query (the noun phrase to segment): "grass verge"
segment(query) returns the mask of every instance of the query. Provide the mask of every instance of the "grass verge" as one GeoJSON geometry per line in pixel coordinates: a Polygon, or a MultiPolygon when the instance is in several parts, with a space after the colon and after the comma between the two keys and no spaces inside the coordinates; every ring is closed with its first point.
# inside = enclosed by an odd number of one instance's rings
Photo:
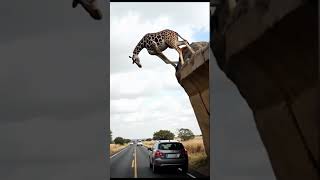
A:
{"type": "Polygon", "coordinates": [[[115,154],[120,151],[128,145],[126,144],[122,145],[116,144],[110,144],[110,156],[114,155],[115,154]]]}
{"type": "Polygon", "coordinates": [[[144,141],[143,144],[145,147],[149,148],[153,147],[154,143],[154,141],[144,141]]]}
{"type": "Polygon", "coordinates": [[[189,167],[192,169],[197,169],[201,167],[202,166],[206,165],[207,157],[204,146],[203,142],[202,137],[196,137],[196,138],[186,141],[182,141],[183,144],[185,148],[188,152],[189,160],[189,167]]]}

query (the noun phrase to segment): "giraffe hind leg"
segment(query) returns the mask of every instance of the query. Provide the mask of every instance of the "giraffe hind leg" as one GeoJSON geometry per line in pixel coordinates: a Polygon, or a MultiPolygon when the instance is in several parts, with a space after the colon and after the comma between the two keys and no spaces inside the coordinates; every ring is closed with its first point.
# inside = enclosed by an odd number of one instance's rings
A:
{"type": "Polygon", "coordinates": [[[178,46],[182,45],[186,45],[189,50],[193,55],[195,52],[192,48],[187,41],[178,41],[177,45],[178,43],[178,46]]]}
{"type": "Polygon", "coordinates": [[[186,45],[192,54],[195,54],[194,50],[193,50],[189,44],[189,42],[177,33],[176,33],[178,37],[179,37],[184,41],[179,41],[177,42],[182,43],[186,45]]]}
{"type": "Polygon", "coordinates": [[[179,56],[179,60],[181,65],[185,64],[184,63],[183,55],[182,54],[182,50],[177,46],[175,46],[174,49],[178,52],[179,56]]]}

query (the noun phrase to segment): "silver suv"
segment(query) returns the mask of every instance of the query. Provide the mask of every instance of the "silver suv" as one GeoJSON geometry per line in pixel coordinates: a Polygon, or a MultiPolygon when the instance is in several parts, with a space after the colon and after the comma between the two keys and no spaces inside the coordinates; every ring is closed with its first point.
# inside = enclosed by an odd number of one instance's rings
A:
{"type": "Polygon", "coordinates": [[[180,167],[184,173],[188,171],[188,156],[187,152],[184,147],[183,144],[177,141],[169,140],[161,140],[156,142],[152,148],[148,148],[149,152],[149,156],[150,168],[152,168],[153,172],[156,173],[160,167],[169,166],[180,167]]]}

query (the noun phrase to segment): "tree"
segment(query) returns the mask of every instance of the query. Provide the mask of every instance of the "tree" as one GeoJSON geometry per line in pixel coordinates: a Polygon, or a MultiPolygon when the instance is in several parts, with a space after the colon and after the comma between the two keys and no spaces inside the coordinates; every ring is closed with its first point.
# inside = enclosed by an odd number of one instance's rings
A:
{"type": "Polygon", "coordinates": [[[151,138],[147,138],[146,141],[151,141],[152,139],[151,138]]]}
{"type": "Polygon", "coordinates": [[[174,134],[168,130],[161,130],[159,131],[154,133],[153,135],[153,139],[156,140],[173,140],[174,138],[174,134]]]}
{"type": "Polygon", "coordinates": [[[182,139],[181,140],[185,141],[191,139],[193,139],[195,136],[191,130],[189,129],[184,128],[180,128],[179,130],[178,128],[178,137],[182,139]]]}
{"type": "Polygon", "coordinates": [[[125,140],[121,137],[116,137],[114,140],[115,145],[116,144],[120,144],[123,145],[125,142],[125,140]]]}
{"type": "Polygon", "coordinates": [[[124,139],[124,143],[128,143],[132,141],[129,139],[124,139]]]}

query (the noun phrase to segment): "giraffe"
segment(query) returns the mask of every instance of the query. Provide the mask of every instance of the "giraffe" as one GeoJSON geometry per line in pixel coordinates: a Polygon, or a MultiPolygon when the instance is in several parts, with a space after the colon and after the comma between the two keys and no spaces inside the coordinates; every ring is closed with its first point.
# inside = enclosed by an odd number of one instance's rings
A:
{"type": "Polygon", "coordinates": [[[75,8],[79,3],[90,15],[90,16],[96,20],[100,20],[102,19],[102,15],[101,11],[97,8],[97,1],[95,0],[73,0],[72,7],[75,8]]]}
{"type": "Polygon", "coordinates": [[[175,61],[172,61],[167,58],[162,52],[168,48],[168,47],[176,50],[179,54],[179,61],[182,66],[184,63],[184,61],[181,48],[178,46],[182,45],[186,45],[187,47],[191,52],[193,54],[195,53],[188,43],[188,41],[181,37],[177,32],[167,29],[154,33],[148,33],[143,36],[143,37],[136,46],[133,52],[133,56],[128,56],[133,60],[132,64],[136,63],[136,64],[139,68],[143,68],[140,62],[139,54],[142,49],[146,48],[149,54],[151,55],[155,55],[162,59],[166,64],[170,64],[174,67],[176,68],[178,67],[174,64],[179,62],[175,61]],[[181,41],[177,40],[179,36],[183,40],[181,41]]]}

